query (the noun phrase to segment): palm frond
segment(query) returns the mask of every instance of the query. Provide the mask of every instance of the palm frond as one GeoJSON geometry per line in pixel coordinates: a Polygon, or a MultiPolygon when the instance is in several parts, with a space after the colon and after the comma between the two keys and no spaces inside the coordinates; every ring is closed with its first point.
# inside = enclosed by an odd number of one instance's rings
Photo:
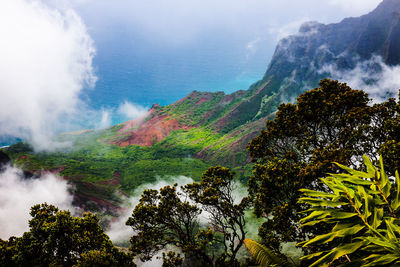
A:
{"type": "Polygon", "coordinates": [[[256,241],[251,239],[245,238],[244,243],[250,254],[252,255],[259,266],[293,266],[295,265],[289,262],[288,262],[281,258],[274,252],[256,241]]]}

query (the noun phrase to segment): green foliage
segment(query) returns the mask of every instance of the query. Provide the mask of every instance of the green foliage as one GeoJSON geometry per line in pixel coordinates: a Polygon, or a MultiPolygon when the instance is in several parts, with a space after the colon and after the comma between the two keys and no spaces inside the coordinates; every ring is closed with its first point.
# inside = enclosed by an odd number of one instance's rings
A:
{"type": "Polygon", "coordinates": [[[202,209],[206,211],[210,214],[210,224],[212,229],[221,233],[223,237],[222,244],[224,248],[224,252],[219,259],[229,266],[238,265],[236,256],[243,243],[246,235],[245,228],[245,216],[244,211],[249,205],[249,201],[246,197],[241,199],[235,199],[233,192],[235,186],[233,177],[234,173],[223,167],[211,167],[202,176],[201,182],[189,184],[184,186],[184,190],[195,203],[201,204],[202,209]]]}
{"type": "Polygon", "coordinates": [[[8,266],[71,266],[78,263],[86,266],[93,260],[93,254],[101,256],[97,261],[108,262],[116,262],[121,266],[135,266],[129,256],[115,248],[112,243],[99,225],[99,219],[94,215],[90,213],[85,213],[82,218],[71,216],[70,211],[59,211],[55,206],[44,204],[32,206],[31,213],[32,218],[29,222],[30,231],[24,233],[22,237],[12,237],[7,241],[1,241],[0,254],[3,261],[8,266]]]}
{"type": "Polygon", "coordinates": [[[387,166],[393,169],[399,168],[399,152],[395,149],[400,140],[397,133],[400,128],[399,103],[391,99],[381,104],[370,106],[368,96],[365,92],[352,89],[343,83],[326,79],[320,82],[320,87],[306,92],[298,96],[296,104],[280,104],[274,120],[266,121],[266,130],[252,140],[248,147],[249,153],[254,163],[253,174],[249,181],[249,192],[255,202],[255,211],[258,216],[265,217],[266,221],[259,231],[264,243],[277,251],[282,242],[297,242],[305,239],[308,234],[324,232],[324,225],[313,227],[304,227],[298,230],[297,222],[300,218],[298,213],[305,209],[297,204],[300,188],[313,189],[324,189],[315,181],[329,172],[334,172],[338,169],[330,162],[337,162],[355,167],[361,159],[363,154],[373,156],[378,150],[388,152],[389,157],[387,166]]]}
{"type": "Polygon", "coordinates": [[[176,267],[181,266],[183,262],[183,258],[182,257],[181,258],[179,253],[176,253],[172,251],[169,251],[167,254],[163,252],[162,256],[163,260],[163,262],[162,267],[176,267]]]}
{"type": "Polygon", "coordinates": [[[295,266],[294,264],[288,261],[284,260],[280,257],[274,252],[261,244],[251,239],[246,238],[245,240],[244,238],[244,243],[246,247],[256,262],[259,266],[295,266]]]}
{"type": "Polygon", "coordinates": [[[212,230],[201,229],[198,219],[201,210],[195,205],[190,204],[188,201],[181,201],[180,194],[176,191],[176,184],[173,186],[167,186],[160,189],[160,191],[148,189],[144,191],[138,205],[134,209],[131,216],[126,223],[129,227],[130,225],[136,234],[130,240],[132,245],[130,249],[134,255],[139,255],[142,261],[150,260],[157,252],[165,248],[169,245],[173,245],[179,248],[185,253],[192,253],[199,256],[199,259],[206,263],[210,263],[210,259],[206,254],[206,248],[213,236],[212,230]]]}
{"type": "Polygon", "coordinates": [[[300,220],[302,226],[314,226],[318,224],[329,224],[330,232],[318,235],[299,244],[305,247],[316,247],[319,251],[302,258],[315,261],[310,266],[328,265],[336,260],[341,262],[343,266],[400,266],[400,226],[400,179],[398,173],[396,172],[394,185],[385,172],[382,157],[380,161],[380,169],[376,168],[366,155],[363,160],[367,171],[358,171],[342,165],[336,164],[348,173],[333,174],[321,180],[324,185],[329,188],[329,192],[302,189],[303,197],[299,199],[299,203],[307,205],[311,207],[305,211],[308,215],[300,220]],[[321,251],[321,245],[326,245],[328,249],[321,251]]]}
{"type": "MultiPolygon", "coordinates": [[[[158,191],[149,189],[144,191],[138,205],[134,209],[126,224],[132,227],[135,233],[131,240],[133,255],[139,255],[142,261],[149,260],[159,251],[169,246],[178,247],[184,254],[185,260],[206,266],[240,266],[237,258],[239,250],[242,246],[246,235],[245,226],[245,209],[250,205],[247,198],[235,199],[233,192],[235,188],[234,173],[223,167],[211,167],[203,175],[201,181],[186,185],[181,187],[182,192],[177,191],[177,185],[163,187],[158,191]],[[209,218],[200,223],[199,215],[203,210],[208,212],[209,218]]],[[[164,256],[164,263],[167,265],[179,260],[180,256],[172,255],[164,256]]]]}
{"type": "Polygon", "coordinates": [[[98,267],[119,266],[135,266],[131,259],[122,253],[117,253],[108,251],[104,248],[101,250],[91,250],[86,253],[81,254],[81,256],[75,266],[80,267],[92,267],[94,266],[98,267]]]}

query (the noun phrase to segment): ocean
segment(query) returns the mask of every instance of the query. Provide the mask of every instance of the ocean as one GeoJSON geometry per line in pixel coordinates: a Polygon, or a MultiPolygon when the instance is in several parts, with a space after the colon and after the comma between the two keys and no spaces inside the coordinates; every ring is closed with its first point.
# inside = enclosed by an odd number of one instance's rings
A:
{"type": "MultiPolygon", "coordinates": [[[[248,51],[245,40],[236,40],[234,36],[228,36],[212,34],[184,45],[174,45],[154,42],[145,37],[141,39],[140,35],[130,33],[128,29],[117,29],[110,35],[110,31],[107,31],[107,39],[104,33],[90,33],[94,39],[97,52],[93,63],[98,80],[94,88],[86,91],[90,106],[95,109],[106,108],[115,108],[122,102],[126,101],[148,107],[155,103],[162,105],[168,105],[182,98],[194,90],[201,91],[222,91],[230,93],[240,89],[248,89],[251,84],[261,79],[266,69],[270,55],[270,51],[260,49],[256,52],[248,51]]],[[[120,118],[114,118],[113,123],[120,123],[120,118]]]]}

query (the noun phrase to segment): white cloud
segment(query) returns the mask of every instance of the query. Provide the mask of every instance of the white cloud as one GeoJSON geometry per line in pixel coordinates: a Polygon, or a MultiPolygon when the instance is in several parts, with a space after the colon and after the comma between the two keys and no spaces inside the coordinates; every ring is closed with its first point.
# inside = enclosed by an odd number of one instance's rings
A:
{"type": "Polygon", "coordinates": [[[22,179],[21,170],[11,167],[7,167],[0,175],[0,238],[7,239],[11,236],[21,236],[25,231],[29,230],[28,221],[31,218],[29,214],[31,207],[36,204],[40,204],[46,202],[54,205],[62,209],[74,210],[72,204],[72,197],[68,191],[68,185],[66,181],[51,174],[44,175],[39,179],[22,179]]]}
{"type": "Polygon", "coordinates": [[[138,105],[131,103],[127,101],[124,101],[123,103],[119,105],[117,112],[121,115],[128,119],[132,119],[138,117],[144,116],[147,113],[148,109],[140,105],[138,105]]]}
{"type": "Polygon", "coordinates": [[[79,98],[84,87],[93,85],[96,79],[93,73],[92,62],[95,52],[91,38],[87,33],[85,25],[74,11],[69,9],[62,12],[49,8],[38,0],[13,0],[0,2],[0,30],[1,34],[0,53],[0,93],[1,97],[0,114],[0,135],[6,135],[17,136],[31,141],[38,150],[48,149],[52,145],[50,141],[53,134],[62,129],[74,118],[81,116],[80,112],[85,111],[84,104],[79,98]]]}
{"type": "Polygon", "coordinates": [[[319,71],[322,73],[324,72],[329,73],[331,78],[336,79],[342,82],[345,82],[354,89],[361,89],[367,92],[372,99],[376,102],[380,102],[385,100],[389,97],[396,97],[400,86],[400,66],[390,66],[385,64],[380,56],[374,56],[369,60],[365,60],[358,63],[353,69],[347,70],[339,70],[336,65],[326,65],[319,71]]]}
{"type": "Polygon", "coordinates": [[[96,126],[95,128],[98,129],[103,129],[108,127],[111,126],[112,122],[112,112],[103,108],[101,111],[101,117],[100,121],[96,126]]]}
{"type": "Polygon", "coordinates": [[[256,38],[248,42],[245,47],[246,51],[246,58],[247,60],[251,57],[257,52],[258,46],[261,40],[261,38],[260,37],[256,37],[256,38]]]}
{"type": "Polygon", "coordinates": [[[289,22],[289,23],[281,25],[275,25],[270,27],[269,29],[269,33],[275,37],[276,42],[290,35],[293,35],[298,34],[299,29],[302,24],[311,20],[307,17],[303,17],[296,20],[292,21],[289,22]]]}

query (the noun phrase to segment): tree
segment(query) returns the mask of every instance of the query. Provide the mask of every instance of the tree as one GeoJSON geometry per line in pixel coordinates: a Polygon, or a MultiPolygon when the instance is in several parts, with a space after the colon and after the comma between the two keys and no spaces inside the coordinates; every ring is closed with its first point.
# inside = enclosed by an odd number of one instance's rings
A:
{"type": "Polygon", "coordinates": [[[121,266],[135,266],[130,258],[122,253],[118,253],[118,251],[110,251],[104,248],[100,250],[91,250],[85,253],[81,254],[81,256],[78,260],[77,264],[74,266],[81,267],[91,267],[95,266],[98,267],[121,266]]]}
{"type": "Polygon", "coordinates": [[[373,127],[371,127],[369,143],[374,151],[377,151],[377,153],[370,155],[371,157],[377,154],[383,155],[386,168],[389,172],[390,175],[394,175],[393,171],[399,169],[400,165],[400,137],[398,133],[400,132],[400,89],[399,91],[399,98],[397,103],[393,97],[382,103],[374,105],[374,112],[372,115],[372,123],[373,127]]]}
{"type": "Polygon", "coordinates": [[[317,248],[317,252],[302,258],[315,261],[309,266],[318,266],[331,264],[335,261],[340,263],[344,266],[400,266],[400,260],[400,180],[398,172],[396,172],[394,185],[390,180],[384,170],[382,158],[380,160],[380,169],[376,168],[365,155],[364,162],[367,171],[359,171],[337,164],[341,168],[348,173],[333,174],[321,180],[325,186],[329,188],[328,192],[305,189],[302,189],[303,197],[299,199],[299,203],[311,206],[307,211],[308,215],[300,220],[301,226],[312,226],[323,223],[329,225],[330,230],[326,233],[318,235],[299,244],[305,247],[313,246],[317,248]],[[326,245],[328,249],[321,249],[321,245],[326,245]]]}
{"type": "Polygon", "coordinates": [[[164,251],[162,255],[163,261],[162,267],[175,267],[180,266],[183,264],[183,260],[184,260],[180,255],[179,253],[175,253],[174,251],[169,251],[168,253],[164,253],[164,251]]]}
{"type": "Polygon", "coordinates": [[[248,146],[249,153],[254,163],[253,174],[249,181],[249,193],[254,199],[256,215],[265,217],[266,221],[260,229],[259,233],[265,244],[277,250],[282,242],[303,240],[310,231],[319,231],[319,228],[306,228],[298,229],[299,212],[303,209],[296,204],[300,188],[320,188],[316,178],[323,176],[327,172],[332,172],[336,169],[330,162],[338,162],[352,166],[364,153],[370,154],[373,148],[367,143],[370,139],[371,115],[374,109],[368,105],[369,99],[365,92],[352,89],[343,83],[326,79],[320,82],[320,87],[306,92],[298,97],[296,104],[281,104],[274,119],[266,122],[266,130],[261,131],[260,135],[253,139],[248,146]]]}
{"type": "MultiPolygon", "coordinates": [[[[177,185],[164,187],[159,190],[145,190],[138,204],[134,209],[127,223],[134,230],[135,234],[131,239],[133,255],[139,255],[143,261],[149,260],[158,252],[171,246],[176,247],[183,252],[186,264],[197,266],[238,266],[237,256],[245,238],[245,225],[244,210],[249,206],[249,200],[245,198],[236,200],[233,194],[234,186],[234,173],[223,167],[212,167],[203,174],[201,181],[186,185],[181,188],[183,192],[177,192],[177,185]],[[202,211],[207,211],[208,218],[200,224],[199,217],[202,211]]],[[[164,265],[169,266],[179,263],[180,257],[169,253],[169,257],[164,256],[164,265]]]]}
{"type": "Polygon", "coordinates": [[[30,231],[24,233],[22,237],[12,237],[7,241],[1,241],[1,255],[3,259],[11,265],[26,266],[47,266],[51,265],[64,266],[71,266],[78,263],[86,253],[91,253],[94,251],[100,251],[105,253],[110,260],[118,262],[122,266],[134,266],[132,260],[129,256],[115,248],[112,243],[99,225],[99,219],[93,214],[84,212],[83,217],[72,217],[69,211],[61,211],[54,206],[46,204],[32,206],[30,214],[32,218],[29,222],[30,231]]]}
{"type": "Polygon", "coordinates": [[[224,262],[227,266],[234,266],[239,264],[236,257],[239,250],[242,246],[246,235],[245,228],[245,220],[244,211],[249,205],[249,201],[246,197],[239,200],[235,204],[235,197],[233,191],[235,186],[234,181],[234,173],[227,168],[217,166],[209,168],[203,175],[200,183],[194,183],[186,185],[184,189],[189,195],[190,198],[201,205],[202,209],[206,211],[210,214],[210,225],[213,230],[222,234],[222,238],[221,242],[225,252],[220,256],[220,261],[224,262]]]}
{"type": "Polygon", "coordinates": [[[129,227],[130,225],[136,234],[131,239],[131,250],[134,255],[140,255],[140,260],[145,261],[150,260],[156,253],[170,246],[174,246],[182,250],[186,257],[193,257],[207,265],[213,265],[212,259],[206,254],[206,247],[212,239],[213,235],[212,231],[208,229],[202,229],[197,216],[202,212],[197,206],[191,204],[185,200],[180,199],[184,196],[176,191],[177,183],[173,186],[167,186],[157,190],[148,189],[143,192],[139,203],[134,209],[131,216],[126,223],[129,227]]]}

